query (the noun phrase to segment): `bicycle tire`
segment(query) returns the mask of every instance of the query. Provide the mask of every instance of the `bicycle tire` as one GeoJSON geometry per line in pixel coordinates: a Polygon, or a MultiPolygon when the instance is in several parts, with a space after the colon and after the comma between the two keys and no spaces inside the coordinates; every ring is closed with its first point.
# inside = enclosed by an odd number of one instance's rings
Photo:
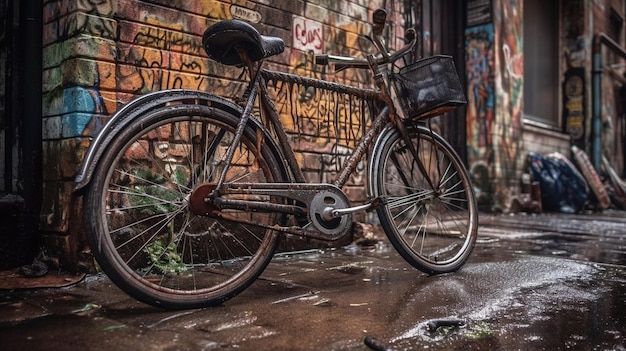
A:
{"type": "MultiPolygon", "coordinates": [[[[92,251],[101,268],[124,292],[145,303],[170,309],[202,308],[219,304],[240,293],[260,275],[272,258],[280,237],[278,232],[209,216],[193,214],[189,206],[190,193],[198,184],[216,182],[220,175],[223,164],[222,160],[240,118],[208,101],[182,98],[147,108],[141,106],[127,113],[136,114],[130,124],[118,130],[97,165],[85,197],[85,212],[92,251]]],[[[266,143],[260,143],[261,149],[257,151],[258,125],[248,123],[225,181],[282,182],[284,173],[276,159],[277,151],[266,143]]],[[[282,215],[232,210],[229,214],[257,223],[272,225],[282,221],[282,215]]],[[[266,196],[258,201],[270,201],[266,196]]]]}
{"type": "Polygon", "coordinates": [[[428,274],[438,274],[456,271],[463,266],[470,256],[476,242],[478,217],[476,202],[469,175],[457,153],[443,138],[423,126],[410,126],[411,139],[420,159],[435,188],[431,187],[399,132],[394,130],[387,134],[378,154],[372,161],[375,174],[373,195],[385,197],[385,204],[377,208],[378,216],[382,226],[391,243],[403,258],[414,267],[428,274]]]}

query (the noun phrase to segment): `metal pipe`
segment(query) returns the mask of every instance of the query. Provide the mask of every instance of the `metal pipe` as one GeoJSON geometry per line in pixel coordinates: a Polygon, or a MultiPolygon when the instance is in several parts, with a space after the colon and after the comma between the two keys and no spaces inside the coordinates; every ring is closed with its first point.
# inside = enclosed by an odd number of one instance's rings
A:
{"type": "Polygon", "coordinates": [[[626,50],[606,34],[601,32],[594,35],[592,47],[592,136],[592,141],[591,160],[596,171],[600,171],[602,156],[601,144],[602,120],[601,116],[602,112],[601,96],[602,98],[602,54],[601,50],[603,45],[610,49],[615,53],[626,59],[626,50]]]}

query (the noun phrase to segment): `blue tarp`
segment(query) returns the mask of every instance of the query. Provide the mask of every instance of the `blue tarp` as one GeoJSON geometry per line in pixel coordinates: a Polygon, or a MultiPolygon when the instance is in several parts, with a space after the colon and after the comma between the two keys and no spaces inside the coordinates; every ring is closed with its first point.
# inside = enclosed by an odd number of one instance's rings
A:
{"type": "Polygon", "coordinates": [[[543,210],[547,212],[576,213],[583,210],[589,198],[589,188],[584,178],[572,163],[563,155],[558,153],[554,153],[544,156],[538,153],[533,152],[529,154],[529,166],[534,179],[540,183],[543,210]]]}

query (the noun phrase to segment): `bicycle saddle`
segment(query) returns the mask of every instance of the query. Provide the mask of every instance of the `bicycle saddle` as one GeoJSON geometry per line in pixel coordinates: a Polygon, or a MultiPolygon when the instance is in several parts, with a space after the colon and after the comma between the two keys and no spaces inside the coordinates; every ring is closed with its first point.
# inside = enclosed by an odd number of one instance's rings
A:
{"type": "Polygon", "coordinates": [[[204,32],[202,42],[205,50],[210,58],[216,61],[226,65],[238,66],[243,64],[243,62],[235,49],[238,46],[246,50],[250,59],[254,61],[258,61],[264,58],[279,54],[284,51],[284,41],[280,38],[261,35],[253,26],[245,22],[238,20],[223,20],[207,28],[204,32]]]}

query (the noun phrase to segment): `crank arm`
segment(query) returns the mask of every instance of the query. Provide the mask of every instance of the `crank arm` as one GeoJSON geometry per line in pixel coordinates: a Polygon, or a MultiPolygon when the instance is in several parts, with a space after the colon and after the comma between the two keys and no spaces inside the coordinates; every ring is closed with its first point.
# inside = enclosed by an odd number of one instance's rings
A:
{"type": "Polygon", "coordinates": [[[382,205],[386,202],[382,196],[381,196],[368,203],[362,205],[350,207],[351,208],[336,209],[329,207],[322,212],[321,215],[323,219],[328,221],[346,215],[351,214],[362,211],[366,211],[368,212],[374,210],[378,207],[382,205]]]}

